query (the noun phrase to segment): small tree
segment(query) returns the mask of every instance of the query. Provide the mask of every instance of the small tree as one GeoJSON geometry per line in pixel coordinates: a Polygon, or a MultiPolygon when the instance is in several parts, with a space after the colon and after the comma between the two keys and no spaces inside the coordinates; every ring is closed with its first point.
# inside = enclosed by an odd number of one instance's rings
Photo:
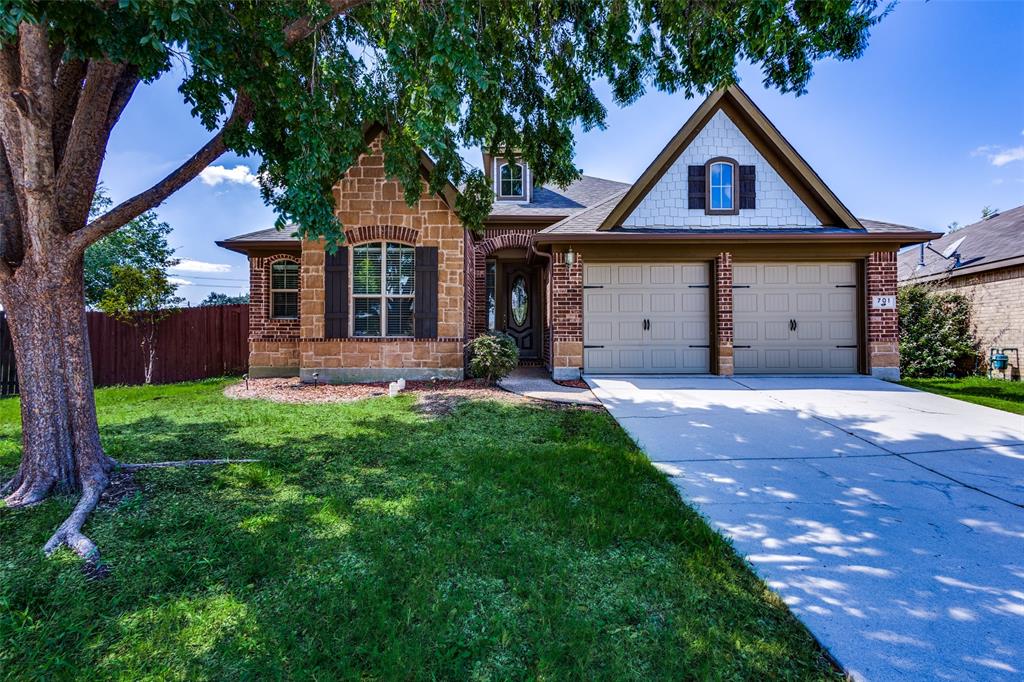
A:
{"type": "Polygon", "coordinates": [[[183,300],[175,295],[177,286],[169,282],[165,272],[158,268],[138,268],[130,266],[115,266],[112,270],[112,285],[107,289],[99,303],[99,308],[121,322],[137,327],[141,332],[141,347],[144,358],[144,383],[151,384],[156,355],[156,334],[159,323],[174,311],[183,300]]]}
{"type": "Polygon", "coordinates": [[[935,290],[925,285],[912,285],[899,290],[898,299],[901,374],[907,377],[939,377],[968,370],[977,356],[978,344],[973,333],[971,321],[971,301],[960,293],[935,290]]]}
{"type": "MultiPolygon", "coordinates": [[[[155,211],[149,210],[129,222],[121,229],[104,237],[86,249],[84,257],[84,288],[86,306],[97,308],[105,293],[113,284],[113,274],[115,266],[129,266],[140,269],[157,268],[164,270],[178,264],[180,259],[174,258],[174,249],[169,246],[167,238],[173,228],[167,223],[159,220],[155,211]]],[[[89,217],[98,217],[110,209],[114,204],[101,184],[94,195],[89,217]]]]}
{"type": "Polygon", "coordinates": [[[999,208],[994,208],[989,205],[985,205],[981,210],[981,217],[983,220],[995,215],[999,213],[999,208]]]}
{"type": "Polygon", "coordinates": [[[214,306],[238,304],[249,304],[249,293],[234,296],[218,292],[212,292],[198,305],[203,306],[214,306]]]}

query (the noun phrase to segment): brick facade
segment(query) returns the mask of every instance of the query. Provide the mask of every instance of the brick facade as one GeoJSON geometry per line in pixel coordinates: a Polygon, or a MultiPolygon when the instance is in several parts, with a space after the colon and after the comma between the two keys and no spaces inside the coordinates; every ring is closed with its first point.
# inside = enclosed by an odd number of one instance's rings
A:
{"type": "Polygon", "coordinates": [[[326,339],[324,320],[325,290],[325,246],[323,241],[303,241],[300,258],[286,255],[250,259],[252,298],[251,312],[250,371],[255,375],[295,373],[307,380],[316,372],[320,381],[380,381],[398,378],[462,378],[465,326],[464,283],[466,236],[459,218],[439,197],[430,194],[424,182],[422,199],[410,208],[398,183],[385,178],[383,157],[379,137],[335,187],[336,215],[345,226],[346,246],[372,241],[394,241],[416,246],[432,246],[438,248],[438,305],[437,338],[425,339],[354,338],[326,339]],[[269,319],[269,270],[271,262],[286,257],[300,263],[300,320],[273,320],[269,319]]]}
{"type": "Polygon", "coordinates": [[[867,331],[868,342],[867,355],[868,372],[873,376],[888,379],[899,379],[898,313],[897,309],[874,309],[871,304],[873,296],[894,296],[897,292],[897,264],[895,251],[873,252],[867,257],[865,277],[868,316],[867,331]]]}
{"type": "MultiPolygon", "coordinates": [[[[972,302],[972,321],[982,357],[987,360],[991,348],[1017,348],[1020,355],[1024,357],[1024,264],[931,282],[929,286],[965,295],[972,302]]],[[[1010,370],[1008,375],[1020,380],[1022,373],[1016,354],[1009,352],[1010,370]]]]}
{"type": "Polygon", "coordinates": [[[571,266],[565,263],[565,251],[556,251],[552,256],[551,294],[550,300],[553,353],[551,364],[554,379],[568,379],[579,378],[583,365],[583,264],[580,255],[576,254],[575,263],[571,266]]]}
{"type": "Polygon", "coordinates": [[[714,299],[715,320],[714,331],[717,366],[712,370],[718,375],[731,376],[734,372],[733,339],[733,282],[732,253],[724,252],[716,256],[714,263],[714,299]]]}
{"type": "MultiPolygon", "coordinates": [[[[298,374],[299,368],[298,343],[301,323],[296,319],[275,319],[271,317],[270,302],[270,272],[272,264],[283,260],[300,263],[299,257],[292,254],[281,253],[268,256],[253,256],[249,257],[250,293],[249,316],[249,360],[250,374],[254,376],[293,376],[298,374]]],[[[302,294],[302,286],[300,277],[300,301],[302,294]]]]}

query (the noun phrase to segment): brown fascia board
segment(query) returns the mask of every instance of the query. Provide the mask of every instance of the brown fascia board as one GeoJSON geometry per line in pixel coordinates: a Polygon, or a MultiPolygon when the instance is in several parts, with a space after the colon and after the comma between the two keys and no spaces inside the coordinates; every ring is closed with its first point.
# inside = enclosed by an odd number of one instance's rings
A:
{"type": "Polygon", "coordinates": [[[908,232],[866,233],[856,234],[828,232],[817,234],[804,233],[798,234],[783,234],[738,232],[734,234],[720,232],[708,234],[693,232],[681,233],[668,231],[664,234],[653,232],[598,232],[584,233],[538,233],[534,238],[535,242],[548,244],[586,242],[604,242],[608,243],[623,242],[669,243],[678,242],[709,243],[728,242],[765,241],[790,244],[821,241],[838,242],[862,242],[895,243],[904,246],[929,241],[938,237],[939,233],[915,231],[908,232]]]}
{"type": "Polygon", "coordinates": [[[228,240],[214,241],[217,246],[248,256],[254,251],[274,251],[278,253],[301,253],[301,241],[297,240],[292,242],[279,240],[275,241],[249,241],[239,242],[228,240]]]}
{"type": "Polygon", "coordinates": [[[863,227],[860,223],[739,86],[733,85],[716,91],[703,102],[639,178],[602,223],[598,230],[608,230],[618,226],[655,185],[697,134],[718,110],[723,110],[758,150],[809,207],[823,224],[835,224],[853,229],[863,227]]]}

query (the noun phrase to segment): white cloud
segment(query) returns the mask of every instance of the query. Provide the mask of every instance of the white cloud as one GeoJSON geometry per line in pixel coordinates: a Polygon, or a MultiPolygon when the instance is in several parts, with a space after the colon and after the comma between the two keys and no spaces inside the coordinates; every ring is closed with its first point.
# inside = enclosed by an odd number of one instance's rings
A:
{"type": "Polygon", "coordinates": [[[225,183],[246,184],[257,188],[259,185],[257,176],[245,165],[240,164],[230,168],[225,166],[215,165],[208,166],[199,175],[200,180],[205,184],[209,186],[215,186],[225,183]]]}
{"type": "Polygon", "coordinates": [[[1013,162],[1024,160],[1024,146],[1020,146],[1007,148],[996,145],[985,145],[977,148],[970,154],[973,156],[986,156],[991,164],[997,167],[1001,167],[1013,162]]]}
{"type": "Polygon", "coordinates": [[[168,282],[175,285],[182,286],[192,285],[194,283],[183,278],[175,277],[168,277],[168,282]]]}
{"type": "Polygon", "coordinates": [[[226,273],[231,272],[231,267],[227,264],[206,262],[190,259],[182,259],[178,264],[170,268],[171,271],[182,272],[213,273],[226,273]]]}
{"type": "Polygon", "coordinates": [[[1013,148],[1005,149],[989,156],[990,162],[995,166],[1000,167],[1012,162],[1024,160],[1024,146],[1019,146],[1013,148]]]}

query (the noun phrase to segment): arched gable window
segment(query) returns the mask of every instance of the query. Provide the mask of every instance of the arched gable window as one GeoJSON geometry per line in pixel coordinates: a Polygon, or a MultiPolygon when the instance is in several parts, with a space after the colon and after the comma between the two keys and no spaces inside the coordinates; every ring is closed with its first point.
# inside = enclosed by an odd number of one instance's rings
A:
{"type": "Polygon", "coordinates": [[[505,163],[500,166],[499,179],[499,195],[503,197],[520,197],[524,196],[524,169],[522,164],[514,163],[505,163]]]}
{"type": "Polygon", "coordinates": [[[736,214],[738,210],[738,198],[736,186],[737,178],[737,165],[734,160],[723,157],[710,159],[706,164],[707,182],[707,212],[713,214],[736,214]]]}
{"type": "Polygon", "coordinates": [[[271,264],[270,275],[270,316],[274,319],[298,319],[299,291],[299,264],[290,260],[281,260],[271,264]]]}

